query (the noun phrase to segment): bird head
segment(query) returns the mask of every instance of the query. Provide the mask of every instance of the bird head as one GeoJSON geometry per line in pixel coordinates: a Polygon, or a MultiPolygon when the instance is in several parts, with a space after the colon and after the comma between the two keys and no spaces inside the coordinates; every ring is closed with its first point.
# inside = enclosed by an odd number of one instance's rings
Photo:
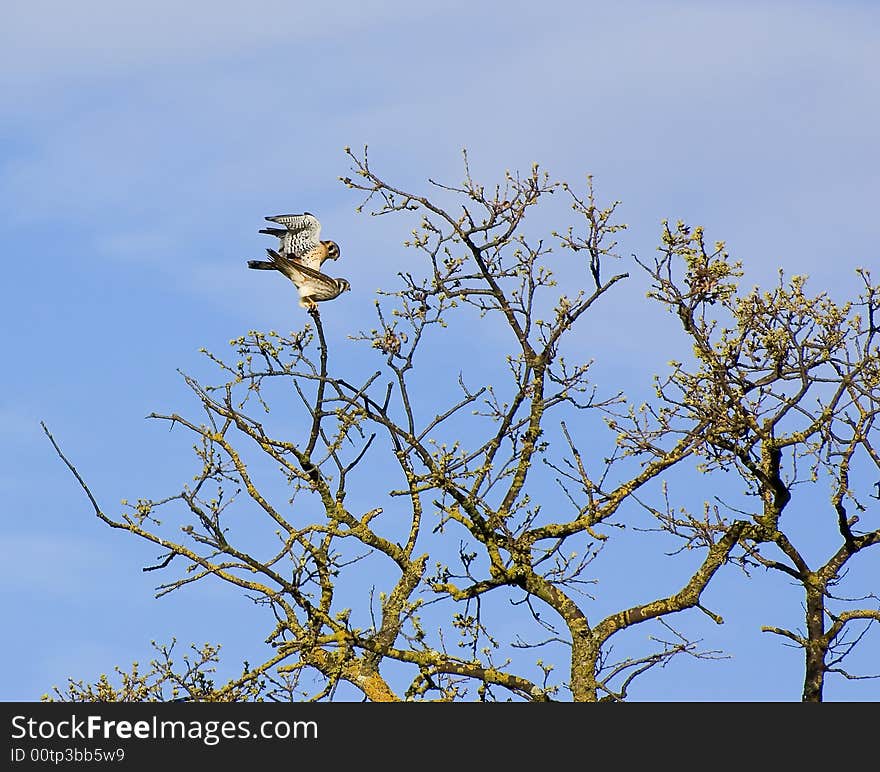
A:
{"type": "Polygon", "coordinates": [[[337,260],[340,256],[340,249],[337,243],[333,241],[323,241],[322,243],[324,244],[327,250],[327,259],[337,260]]]}
{"type": "Polygon", "coordinates": [[[338,280],[341,289],[340,294],[343,292],[350,291],[351,286],[348,280],[343,278],[338,280]]]}

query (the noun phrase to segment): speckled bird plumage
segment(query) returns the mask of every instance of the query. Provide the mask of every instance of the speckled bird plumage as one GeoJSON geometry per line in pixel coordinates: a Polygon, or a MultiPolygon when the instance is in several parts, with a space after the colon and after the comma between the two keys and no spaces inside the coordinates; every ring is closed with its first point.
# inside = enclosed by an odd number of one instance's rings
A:
{"type": "Polygon", "coordinates": [[[317,218],[309,212],[294,214],[267,216],[266,220],[285,227],[260,229],[260,233],[274,236],[279,239],[279,250],[266,249],[270,261],[248,260],[249,268],[261,270],[277,270],[291,280],[299,291],[301,307],[313,310],[316,303],[334,299],[351,288],[349,282],[345,279],[331,277],[319,270],[325,261],[338,259],[340,252],[338,245],[332,241],[319,240],[321,225],[317,218]]]}
{"type": "Polygon", "coordinates": [[[259,232],[279,238],[279,246],[277,250],[284,257],[295,259],[315,270],[320,270],[322,263],[328,259],[336,260],[340,255],[339,247],[334,241],[320,240],[321,225],[319,220],[309,212],[301,214],[287,214],[267,216],[266,220],[284,226],[283,228],[263,228],[259,232]]]}

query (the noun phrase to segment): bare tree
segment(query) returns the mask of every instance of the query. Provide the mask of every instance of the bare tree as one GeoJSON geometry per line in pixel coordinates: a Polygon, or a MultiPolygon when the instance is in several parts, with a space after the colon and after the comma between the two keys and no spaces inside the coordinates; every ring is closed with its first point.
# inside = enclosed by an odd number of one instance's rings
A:
{"type": "MultiPolygon", "coordinates": [[[[824,672],[844,672],[840,660],[860,641],[843,636],[850,624],[879,618],[831,593],[847,561],[880,540],[880,530],[858,532],[847,508],[865,509],[850,478],[858,455],[861,473],[880,464],[871,442],[880,389],[875,319],[879,291],[864,271],[865,293],[855,305],[837,306],[824,296],[809,299],[798,276],[767,293],[738,294],[739,268],[719,246],[707,253],[700,229],[665,228],[659,258],[641,264],[653,282],[652,297],[678,315],[695,354],[656,382],[655,404],[634,405],[620,392],[599,389],[575,341],[588,313],[628,275],[614,273],[617,203],[597,205],[590,178],[581,194],[535,167],[487,189],[466,172],[460,186],[432,184],[431,197],[389,184],[371,169],[366,151],[351,157],[353,175],[342,181],[365,196],[361,209],[415,220],[407,245],[420,257],[398,273],[399,287],[378,293],[375,326],[349,336],[375,352],[377,369],[366,372],[342,359],[343,342],[329,341],[317,310],[302,330],[285,335],[252,331],[234,341],[235,361],[207,353],[226,379],[214,386],[185,375],[204,412],[200,421],[176,414],[152,416],[193,434],[200,467],[194,482],[168,498],[139,500],[119,516],[109,515],[49,434],[103,522],[153,543],[163,553],[153,570],[182,569],[158,587],[161,595],[211,576],[246,592],[271,613],[266,639],[273,653],[221,686],[202,676],[217,652],[204,652],[181,675],[160,658],[139,695],[161,700],[168,684],[193,699],[330,699],[360,694],[365,700],[624,700],[637,676],[678,656],[717,657],[673,627],[669,616],[696,608],[718,623],[721,617],[701,605],[701,597],[718,570],[728,564],[777,570],[803,584],[807,607],[805,634],[771,628],[807,649],[805,699],[821,699],[824,672]],[[651,599],[597,616],[590,609],[593,561],[632,512],[647,510],[701,560],[674,592],[657,594],[655,581],[632,574],[628,594],[651,599]],[[806,481],[815,507],[820,473],[833,479],[829,509],[838,522],[843,544],[821,567],[811,569],[781,527],[795,485],[806,481]],[[701,516],[670,504],[664,473],[690,465],[711,476],[735,469],[758,504],[738,511],[708,502],[701,516]],[[563,197],[576,218],[572,226],[542,232],[533,213],[563,197]],[[614,654],[620,634],[646,622],[656,626],[647,649],[614,654]],[[474,356],[446,327],[460,332],[477,323],[496,344],[474,356]],[[435,395],[452,374],[444,404],[435,395]]],[[[100,690],[73,680],[63,699],[91,699],[100,690]]]]}
{"type": "MultiPolygon", "coordinates": [[[[703,458],[702,471],[733,470],[745,481],[748,494],[759,502],[749,509],[750,524],[740,536],[745,553],[738,559],[742,566],[764,566],[796,580],[804,589],[805,627],[800,633],[767,625],[764,630],[786,637],[805,650],[804,701],[821,701],[825,674],[831,671],[855,679],[841,664],[873,622],[879,621],[878,596],[872,593],[857,600],[834,594],[849,561],[880,540],[876,511],[873,530],[858,531],[859,516],[849,513],[867,511],[866,482],[880,467],[880,456],[872,443],[880,404],[880,352],[878,348],[880,290],[866,269],[857,271],[865,290],[855,302],[837,306],[824,292],[812,297],[805,292],[806,278],[795,274],[787,282],[781,270],[778,285],[769,291],[738,294],[735,279],[741,275],[739,263],[731,263],[721,242],[707,251],[702,230],[680,224],[673,230],[666,225],[660,257],[645,267],[653,280],[653,296],[677,314],[692,343],[697,362],[689,368],[677,363],[659,391],[664,403],[710,421],[698,454],[703,458]],[[840,545],[829,544],[827,558],[813,567],[793,537],[799,522],[823,507],[840,533],[840,545]],[[850,626],[865,623],[860,632],[847,636],[850,626]],[[685,272],[685,283],[673,279],[677,269],[685,272]],[[876,607],[853,608],[860,599],[876,607]],[[823,504],[821,481],[830,486],[823,504]]],[[[670,507],[658,515],[666,528],[690,544],[708,544],[730,532],[731,522],[716,510],[716,518],[675,515],[670,507]]]]}

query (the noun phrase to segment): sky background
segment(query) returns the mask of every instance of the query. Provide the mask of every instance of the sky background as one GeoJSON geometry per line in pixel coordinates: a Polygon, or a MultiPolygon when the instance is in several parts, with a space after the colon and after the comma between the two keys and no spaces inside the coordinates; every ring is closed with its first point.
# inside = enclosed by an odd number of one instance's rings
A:
{"type": "MultiPolygon", "coordinates": [[[[0,699],[33,700],[70,676],[86,679],[151,656],[150,641],[221,642],[230,662],[239,663],[265,634],[263,615],[231,590],[211,585],[153,599],[155,550],[101,524],[38,428],[43,419],[111,513],[120,499],[166,494],[192,474],[188,443],[143,416],[193,405],[175,369],[200,371],[199,347],[223,351],[229,339],[253,328],[291,330],[303,322],[290,285],[244,268],[267,244],[257,233],[266,214],[312,210],[343,251],[334,271],[349,278],[354,290],[335,303],[328,328],[344,355],[344,336],[372,325],[373,296],[413,257],[402,249],[408,223],[356,214],[359,197],[336,180],[350,171],[342,147],[369,145],[373,168],[390,181],[427,191],[426,179],[461,181],[461,149],[467,146],[474,176],[487,183],[535,161],[575,185],[591,172],[601,201],[621,199],[621,254],[651,258],[663,218],[701,224],[745,263],[746,284],[772,282],[779,265],[842,300],[855,294],[855,266],[878,266],[877,186],[880,179],[880,10],[875,3],[843,2],[346,2],[251,2],[246,11],[224,2],[81,3],[67,6],[52,2],[16,3],[5,9],[0,41],[0,237],[5,269],[2,302],[3,387],[0,391],[0,593],[4,623],[0,699]]],[[[799,699],[803,655],[759,631],[760,624],[798,623],[799,595],[773,579],[787,612],[754,599],[730,568],[717,584],[730,618],[723,631],[701,629],[706,640],[733,655],[721,663],[676,663],[632,692],[635,699],[799,699]]],[[[677,352],[666,349],[675,325],[643,300],[644,282],[638,278],[613,295],[584,347],[621,386],[639,388],[677,352]]],[[[828,681],[828,699],[880,699],[880,681],[828,681]]],[[[867,555],[855,579],[880,586],[877,555],[867,555]]]]}

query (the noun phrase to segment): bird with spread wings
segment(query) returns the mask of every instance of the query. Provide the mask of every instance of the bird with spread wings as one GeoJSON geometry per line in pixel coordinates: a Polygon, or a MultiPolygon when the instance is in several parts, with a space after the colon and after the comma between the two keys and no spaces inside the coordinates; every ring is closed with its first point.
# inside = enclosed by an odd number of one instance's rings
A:
{"type": "Polygon", "coordinates": [[[308,211],[302,214],[290,214],[267,216],[266,220],[285,227],[281,228],[272,227],[261,229],[260,233],[274,236],[279,239],[279,250],[267,249],[270,261],[249,260],[248,268],[260,270],[277,270],[293,282],[299,292],[301,306],[314,311],[317,302],[332,300],[351,288],[347,279],[330,277],[319,270],[326,260],[337,260],[340,255],[340,248],[334,241],[320,240],[321,225],[318,219],[308,211]]]}

